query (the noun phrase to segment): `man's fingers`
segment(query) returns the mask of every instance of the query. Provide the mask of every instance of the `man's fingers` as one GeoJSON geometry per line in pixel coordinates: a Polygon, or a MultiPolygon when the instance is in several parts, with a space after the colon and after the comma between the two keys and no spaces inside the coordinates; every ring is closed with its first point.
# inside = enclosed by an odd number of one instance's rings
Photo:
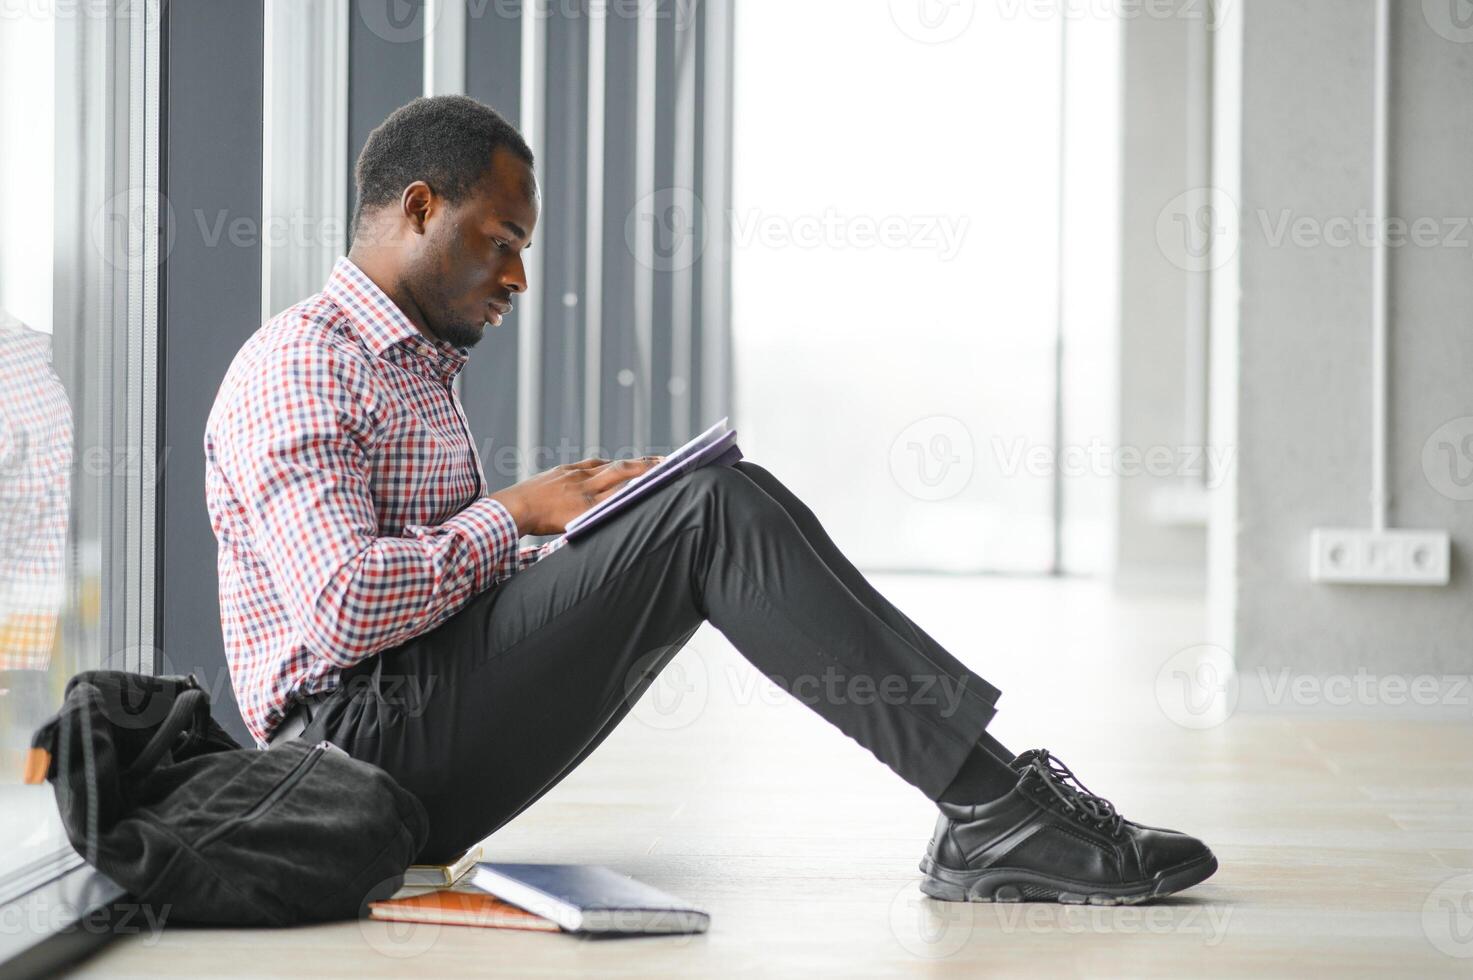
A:
{"type": "Polygon", "coordinates": [[[646,461],[652,464],[657,463],[665,458],[663,455],[648,455],[637,458],[613,461],[600,457],[592,457],[574,462],[563,464],[568,469],[590,469],[615,463],[622,464],[638,464],[646,461]]]}
{"type": "Polygon", "coordinates": [[[597,503],[616,492],[622,484],[621,483],[606,487],[602,489],[589,494],[592,502],[597,503]]]}
{"type": "Polygon", "coordinates": [[[640,457],[609,462],[588,477],[588,484],[597,492],[612,488],[652,468],[658,461],[657,457],[640,457]]]}

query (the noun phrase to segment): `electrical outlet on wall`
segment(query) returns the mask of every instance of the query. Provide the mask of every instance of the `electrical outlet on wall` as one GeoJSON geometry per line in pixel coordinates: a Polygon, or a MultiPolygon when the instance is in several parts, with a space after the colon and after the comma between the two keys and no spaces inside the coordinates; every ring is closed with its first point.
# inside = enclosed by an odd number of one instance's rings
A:
{"type": "Polygon", "coordinates": [[[1310,573],[1312,581],[1334,583],[1429,585],[1438,586],[1448,584],[1450,576],[1450,537],[1447,531],[1390,529],[1379,531],[1351,528],[1316,528],[1311,533],[1310,573]]]}

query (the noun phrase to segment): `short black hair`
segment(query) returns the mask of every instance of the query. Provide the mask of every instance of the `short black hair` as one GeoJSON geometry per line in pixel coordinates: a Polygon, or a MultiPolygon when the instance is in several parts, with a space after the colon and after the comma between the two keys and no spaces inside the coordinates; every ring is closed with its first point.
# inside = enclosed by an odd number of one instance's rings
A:
{"type": "Polygon", "coordinates": [[[460,94],[417,98],[391,113],[369,136],[355,164],[357,202],[351,226],[355,238],[363,213],[398,201],[406,185],[423,179],[436,193],[455,203],[466,198],[488,169],[495,149],[506,149],[531,166],[535,163],[532,151],[516,128],[492,107],[460,94]]]}

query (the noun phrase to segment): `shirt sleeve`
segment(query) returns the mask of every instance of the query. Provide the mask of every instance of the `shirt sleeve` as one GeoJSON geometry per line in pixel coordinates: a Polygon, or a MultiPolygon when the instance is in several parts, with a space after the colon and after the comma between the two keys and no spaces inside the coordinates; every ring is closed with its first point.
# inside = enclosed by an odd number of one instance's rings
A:
{"type": "Polygon", "coordinates": [[[310,649],[343,668],[432,628],[498,579],[517,549],[518,531],[510,512],[499,502],[484,496],[439,525],[407,525],[398,535],[381,535],[370,487],[378,395],[370,369],[348,351],[306,344],[276,350],[247,390],[241,390],[227,427],[219,459],[247,515],[254,546],[291,618],[310,649]]]}
{"type": "Polygon", "coordinates": [[[514,571],[521,571],[558,550],[566,544],[566,539],[559,537],[540,545],[530,545],[522,547],[518,550],[514,571]]]}

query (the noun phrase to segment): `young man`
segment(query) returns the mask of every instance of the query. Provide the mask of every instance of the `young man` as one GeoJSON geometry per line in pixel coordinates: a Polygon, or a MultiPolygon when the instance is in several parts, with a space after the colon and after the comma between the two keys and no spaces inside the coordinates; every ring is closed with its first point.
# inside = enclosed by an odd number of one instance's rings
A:
{"type": "Polygon", "coordinates": [[[462,96],[419,99],[392,114],[370,137],[357,163],[358,202],[351,252],[337,263],[323,292],[271,319],[241,349],[221,386],[206,433],[208,506],[218,541],[222,619],[234,688],[250,731],[263,747],[292,737],[325,738],[385,769],[423,801],[432,821],[423,860],[447,859],[500,828],[569,773],[608,735],[703,621],[711,621],[753,665],[791,690],[826,691],[804,702],[937,803],[941,813],[922,867],[924,892],[946,900],[1140,901],[1196,884],[1216,870],[1212,852],[1191,836],[1129,822],[1042,749],[1014,755],[986,733],[998,694],[878,593],[838,550],[810,510],[771,473],[749,460],[688,473],[577,543],[519,547],[519,535],[551,533],[655,461],[582,459],[490,495],[452,381],[485,330],[497,327],[527,284],[521,253],[530,246],[540,210],[532,154],[518,133],[490,108],[462,96]],[[849,697],[856,681],[883,696],[849,697]]]}

